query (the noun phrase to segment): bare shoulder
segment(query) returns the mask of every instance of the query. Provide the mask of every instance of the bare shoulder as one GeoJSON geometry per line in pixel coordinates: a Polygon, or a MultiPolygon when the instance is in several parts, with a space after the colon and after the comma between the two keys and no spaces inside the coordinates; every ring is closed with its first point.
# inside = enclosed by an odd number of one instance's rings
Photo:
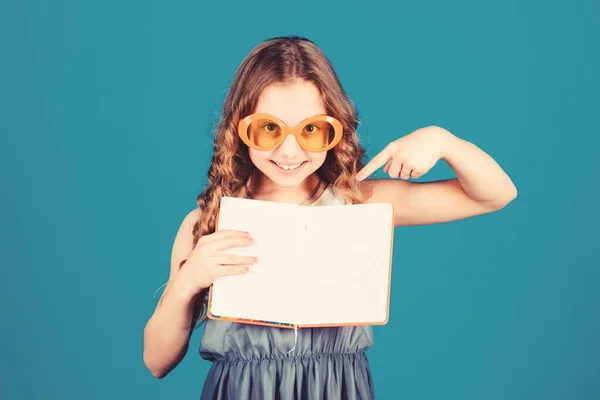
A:
{"type": "Polygon", "coordinates": [[[183,222],[182,223],[182,227],[185,223],[186,226],[189,226],[190,229],[192,229],[194,225],[199,219],[201,215],[201,211],[198,207],[188,212],[184,218],[183,222]]]}
{"type": "Polygon", "coordinates": [[[172,248],[171,257],[170,280],[172,279],[179,269],[182,261],[187,258],[193,249],[193,228],[195,224],[199,219],[201,215],[201,212],[199,208],[195,208],[187,213],[183,219],[176,234],[172,248]]]}
{"type": "Polygon", "coordinates": [[[462,188],[457,178],[453,179],[425,182],[420,182],[391,179],[375,179],[364,181],[364,185],[368,185],[371,193],[366,203],[391,203],[394,209],[395,226],[433,224],[453,221],[493,212],[501,209],[497,205],[478,202],[470,198],[462,188]]]}

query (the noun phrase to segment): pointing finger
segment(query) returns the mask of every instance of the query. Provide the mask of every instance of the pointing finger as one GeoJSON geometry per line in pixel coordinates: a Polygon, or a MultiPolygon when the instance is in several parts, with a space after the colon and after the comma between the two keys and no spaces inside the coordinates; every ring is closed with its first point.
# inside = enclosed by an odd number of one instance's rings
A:
{"type": "Polygon", "coordinates": [[[364,180],[379,168],[387,163],[392,153],[391,149],[387,146],[383,151],[378,154],[369,162],[357,173],[356,178],[359,181],[364,180]]]}

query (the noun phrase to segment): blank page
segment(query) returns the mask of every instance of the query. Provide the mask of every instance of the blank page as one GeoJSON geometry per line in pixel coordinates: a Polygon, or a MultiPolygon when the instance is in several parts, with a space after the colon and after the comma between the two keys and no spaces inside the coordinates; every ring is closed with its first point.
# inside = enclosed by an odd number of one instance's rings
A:
{"type": "Polygon", "coordinates": [[[248,231],[255,241],[251,246],[232,248],[222,253],[256,256],[260,259],[257,264],[251,265],[248,274],[223,277],[214,282],[212,296],[211,313],[217,316],[287,323],[298,323],[300,313],[299,302],[301,290],[300,270],[298,263],[300,252],[301,235],[306,234],[297,205],[229,197],[222,197],[218,230],[229,229],[248,231]]]}
{"type": "Polygon", "coordinates": [[[300,325],[383,323],[387,320],[389,300],[389,292],[393,227],[393,209],[391,204],[376,204],[338,205],[316,207],[306,211],[311,216],[306,227],[307,235],[306,244],[302,256],[302,276],[303,290],[302,297],[303,313],[300,325]]]}

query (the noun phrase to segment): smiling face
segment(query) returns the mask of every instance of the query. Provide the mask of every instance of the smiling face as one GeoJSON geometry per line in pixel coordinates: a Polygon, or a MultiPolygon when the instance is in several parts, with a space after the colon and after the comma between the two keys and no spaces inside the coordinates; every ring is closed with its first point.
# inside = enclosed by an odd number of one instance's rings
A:
{"type": "MultiPolygon", "coordinates": [[[[293,135],[289,135],[280,146],[273,150],[263,151],[249,148],[249,157],[258,170],[262,172],[261,187],[275,185],[281,188],[304,188],[306,183],[313,187],[317,182],[305,182],[306,178],[311,177],[325,162],[327,152],[308,152],[302,149],[293,135]]],[[[292,83],[271,85],[265,88],[261,93],[254,113],[261,113],[270,114],[278,118],[286,125],[292,127],[309,117],[328,113],[327,112],[318,89],[313,83],[303,80],[297,80],[292,83]]]]}

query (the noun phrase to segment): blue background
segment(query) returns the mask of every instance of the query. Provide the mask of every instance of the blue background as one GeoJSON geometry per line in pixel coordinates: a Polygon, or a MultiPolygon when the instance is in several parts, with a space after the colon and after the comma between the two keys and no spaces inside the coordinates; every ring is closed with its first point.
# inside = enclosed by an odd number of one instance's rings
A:
{"type": "MultiPolygon", "coordinates": [[[[209,364],[197,355],[201,331],[195,331],[187,358],[163,380],[154,379],[142,362],[142,331],[156,304],[155,291],[168,277],[171,246],[180,223],[205,184],[211,153],[211,132],[235,69],[252,47],[268,37],[295,34],[314,40],[331,60],[362,118],[361,136],[371,158],[391,141],[425,125],[439,125],[490,153],[513,179],[520,197],[499,212],[452,223],[396,229],[390,320],[387,326],[375,327],[375,345],[369,352],[378,399],[600,399],[600,275],[597,255],[599,139],[597,116],[599,105],[598,1],[479,1],[341,2],[242,2],[238,4],[194,1],[10,1],[0,4],[0,143],[2,266],[0,270],[0,388],[4,399],[191,399],[199,396],[209,364]]],[[[421,181],[455,177],[442,160],[421,181]]]]}

